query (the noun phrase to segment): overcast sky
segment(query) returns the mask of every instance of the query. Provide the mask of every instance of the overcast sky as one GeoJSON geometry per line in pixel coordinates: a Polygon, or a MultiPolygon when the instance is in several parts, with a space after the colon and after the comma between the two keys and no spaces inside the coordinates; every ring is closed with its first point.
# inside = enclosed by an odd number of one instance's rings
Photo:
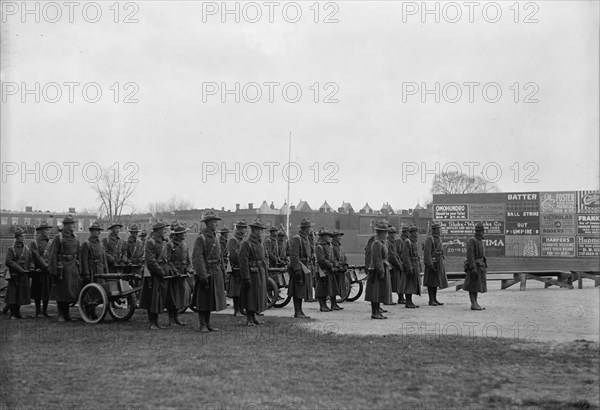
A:
{"type": "Polygon", "coordinates": [[[288,159],[288,136],[292,132],[292,179],[299,170],[302,178],[291,185],[291,204],[305,199],[315,209],[325,200],[336,209],[346,200],[358,210],[367,202],[376,209],[388,201],[396,210],[427,201],[435,170],[454,170],[457,163],[464,172],[482,172],[503,191],[551,191],[599,189],[598,1],[566,1],[478,3],[472,10],[465,3],[427,2],[440,15],[422,13],[421,2],[380,1],[281,2],[271,11],[266,3],[237,3],[239,24],[235,14],[222,14],[222,2],[152,1],[120,3],[118,16],[112,2],[99,2],[101,13],[84,1],[71,11],[59,1],[60,9],[39,6],[39,14],[23,14],[22,2],[2,2],[2,109],[1,114],[2,208],[17,209],[30,204],[36,209],[96,208],[98,202],[81,173],[85,166],[88,179],[94,179],[96,166],[119,168],[122,174],[139,180],[132,204],[139,212],[148,209],[148,203],[176,195],[193,202],[196,207],[235,208],[235,203],[260,205],[263,199],[281,206],[288,192],[282,170],[288,159]],[[98,89],[103,93],[97,103],[92,102],[98,89]],[[69,179],[69,161],[75,173],[69,179]],[[222,96],[223,89],[235,90],[222,96]],[[436,103],[436,82],[440,100],[436,103]],[[235,103],[237,82],[239,102],[235,103]]]}

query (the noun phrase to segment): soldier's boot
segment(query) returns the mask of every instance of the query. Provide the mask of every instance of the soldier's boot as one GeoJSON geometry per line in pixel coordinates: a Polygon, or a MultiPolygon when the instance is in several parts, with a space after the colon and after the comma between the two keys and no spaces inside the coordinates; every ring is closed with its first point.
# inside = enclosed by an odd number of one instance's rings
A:
{"type": "Polygon", "coordinates": [[[485,310],[485,308],[483,308],[478,304],[477,299],[477,292],[469,292],[469,295],[471,303],[471,310],[485,310]]]}
{"type": "Polygon", "coordinates": [[[437,302],[435,301],[435,297],[434,293],[435,289],[434,287],[428,287],[429,305],[432,306],[437,306],[437,302]]]}
{"type": "Polygon", "coordinates": [[[211,312],[209,311],[204,312],[205,315],[206,327],[209,331],[210,332],[220,331],[220,329],[211,326],[211,312]]]}
{"type": "Polygon", "coordinates": [[[65,321],[72,321],[72,319],[70,315],[70,310],[69,303],[64,303],[64,317],[65,321]]]}
{"type": "Polygon", "coordinates": [[[336,300],[336,298],[337,297],[334,296],[330,297],[331,303],[331,310],[343,310],[343,308],[339,306],[336,300]]]}
{"type": "Polygon", "coordinates": [[[440,306],[444,305],[444,303],[439,302],[437,299],[437,288],[433,288],[433,298],[437,305],[440,306]]]}
{"type": "Polygon", "coordinates": [[[405,307],[408,308],[413,308],[417,307],[412,303],[412,294],[406,294],[406,302],[405,307]]]}
{"type": "Polygon", "coordinates": [[[158,324],[158,314],[156,313],[152,313],[149,311],[148,310],[149,328],[151,330],[158,330],[163,328],[158,324]]]}
{"type": "Polygon", "coordinates": [[[255,312],[252,312],[252,319],[254,324],[257,325],[263,325],[264,323],[264,321],[261,321],[257,320],[256,315],[259,313],[255,312]]]}
{"type": "Polygon", "coordinates": [[[35,299],[35,303],[36,313],[35,317],[37,318],[38,317],[42,314],[41,307],[41,300],[39,299],[35,299]]]}
{"type": "Polygon", "coordinates": [[[374,302],[371,302],[371,308],[372,312],[371,317],[373,319],[384,319],[384,316],[379,312],[379,308],[378,303],[374,302]]]}
{"type": "Polygon", "coordinates": [[[48,307],[49,301],[47,300],[43,300],[42,311],[42,315],[47,318],[51,318],[52,316],[53,315],[49,315],[47,309],[48,311],[48,307]]]}
{"type": "Polygon", "coordinates": [[[58,312],[57,321],[60,322],[64,322],[65,320],[64,306],[63,302],[58,302],[57,300],[57,308],[58,312]]]}
{"type": "Polygon", "coordinates": [[[405,304],[406,302],[406,301],[403,294],[401,293],[399,293],[398,296],[398,304],[405,304]]]}
{"type": "Polygon", "coordinates": [[[321,298],[323,297],[319,298],[318,297],[318,301],[320,306],[320,312],[329,312],[332,310],[327,306],[326,302],[326,298],[321,298]]]}
{"type": "Polygon", "coordinates": [[[248,310],[246,310],[246,326],[255,326],[254,320],[253,319],[252,312],[248,310]]]}
{"type": "Polygon", "coordinates": [[[9,310],[10,308],[10,318],[11,320],[15,320],[19,319],[18,309],[18,305],[14,304],[11,304],[9,310]]]}
{"type": "Polygon", "coordinates": [[[239,298],[235,297],[233,297],[233,305],[234,311],[233,316],[235,317],[239,315],[240,313],[239,302],[239,298]]]}
{"type": "Polygon", "coordinates": [[[172,308],[169,308],[167,311],[169,320],[168,321],[167,325],[164,327],[171,327],[175,324],[174,321],[174,312],[172,308]]]}
{"type": "Polygon", "coordinates": [[[205,327],[206,329],[206,324],[205,313],[204,311],[198,311],[199,330],[200,333],[204,332],[205,327]]]}
{"type": "Polygon", "coordinates": [[[178,310],[174,310],[173,316],[173,320],[176,325],[181,326],[185,326],[188,324],[179,320],[179,314],[178,310]]]}

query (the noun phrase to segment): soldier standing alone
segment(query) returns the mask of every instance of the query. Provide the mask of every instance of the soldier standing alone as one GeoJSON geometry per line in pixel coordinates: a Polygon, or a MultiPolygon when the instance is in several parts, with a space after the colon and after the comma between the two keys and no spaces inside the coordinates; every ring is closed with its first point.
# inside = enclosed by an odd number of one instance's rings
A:
{"type": "Polygon", "coordinates": [[[475,228],[475,235],[469,239],[467,245],[467,258],[465,262],[465,268],[466,276],[463,287],[464,290],[469,292],[471,306],[471,310],[485,310],[477,303],[477,293],[487,293],[487,284],[486,280],[487,270],[487,259],[485,255],[485,246],[483,242],[484,226],[479,222],[475,228]]]}
{"type": "Polygon", "coordinates": [[[440,238],[440,231],[441,225],[436,222],[431,227],[432,233],[426,239],[424,247],[424,257],[425,269],[423,285],[428,288],[429,301],[429,305],[434,306],[440,306],[444,304],[437,300],[437,288],[444,289],[448,287],[448,282],[443,261],[444,257],[442,242],[440,238]]]}

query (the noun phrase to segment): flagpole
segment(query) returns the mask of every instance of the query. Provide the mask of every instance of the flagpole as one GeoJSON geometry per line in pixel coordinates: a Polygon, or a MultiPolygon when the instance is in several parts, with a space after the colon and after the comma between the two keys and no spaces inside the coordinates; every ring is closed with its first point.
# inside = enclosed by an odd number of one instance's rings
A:
{"type": "Polygon", "coordinates": [[[290,130],[289,137],[288,162],[287,173],[287,203],[288,207],[286,210],[286,234],[289,239],[290,215],[290,174],[291,152],[291,144],[292,134],[290,130]]]}

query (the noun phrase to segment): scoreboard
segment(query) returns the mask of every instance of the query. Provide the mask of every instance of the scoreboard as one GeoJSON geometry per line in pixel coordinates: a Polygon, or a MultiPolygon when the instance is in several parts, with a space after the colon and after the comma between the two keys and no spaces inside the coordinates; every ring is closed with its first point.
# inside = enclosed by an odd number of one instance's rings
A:
{"type": "Polygon", "coordinates": [[[482,223],[485,227],[484,241],[487,255],[492,256],[557,257],[600,257],[600,192],[596,190],[584,191],[530,192],[433,195],[433,220],[441,224],[441,235],[447,254],[464,254],[466,250],[466,241],[473,235],[475,224],[482,223]]]}

